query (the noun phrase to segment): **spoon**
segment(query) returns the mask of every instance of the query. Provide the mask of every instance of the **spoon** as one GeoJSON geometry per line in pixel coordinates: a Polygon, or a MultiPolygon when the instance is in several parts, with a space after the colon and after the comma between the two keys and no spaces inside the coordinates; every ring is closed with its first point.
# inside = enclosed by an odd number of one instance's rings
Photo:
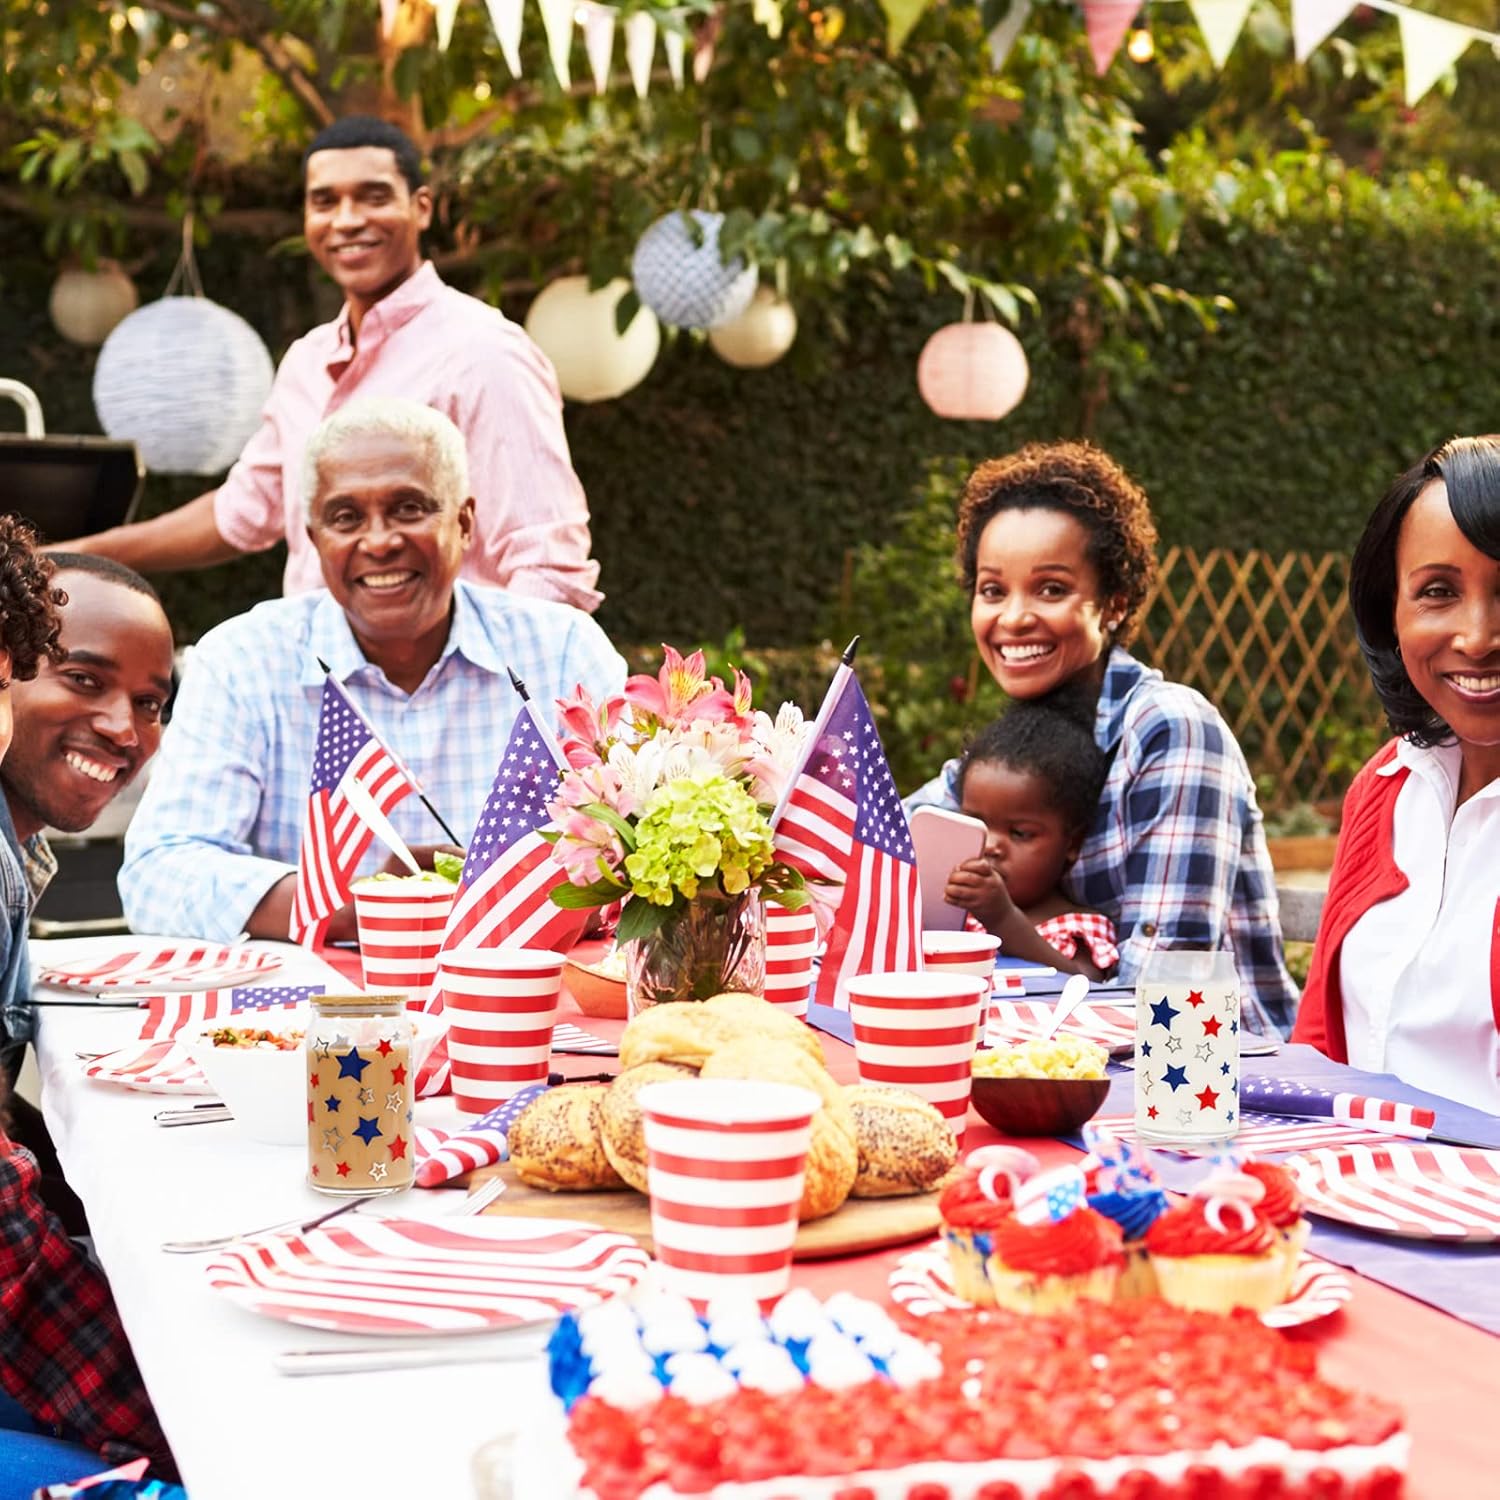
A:
{"type": "Polygon", "coordinates": [[[1089,981],[1085,975],[1075,974],[1067,978],[1051,1017],[1041,1036],[1042,1042],[1051,1040],[1075,1009],[1089,994],[1089,981]]]}

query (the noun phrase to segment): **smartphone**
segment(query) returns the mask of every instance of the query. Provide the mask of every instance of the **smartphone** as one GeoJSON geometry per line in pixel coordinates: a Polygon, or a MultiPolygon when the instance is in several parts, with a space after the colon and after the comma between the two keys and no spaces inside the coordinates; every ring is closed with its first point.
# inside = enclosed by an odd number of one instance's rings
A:
{"type": "Polygon", "coordinates": [[[939,808],[919,807],[911,814],[910,826],[918,868],[923,928],[931,930],[960,930],[968,914],[961,908],[950,904],[943,898],[948,878],[955,865],[982,855],[987,832],[986,825],[977,818],[939,808]]]}

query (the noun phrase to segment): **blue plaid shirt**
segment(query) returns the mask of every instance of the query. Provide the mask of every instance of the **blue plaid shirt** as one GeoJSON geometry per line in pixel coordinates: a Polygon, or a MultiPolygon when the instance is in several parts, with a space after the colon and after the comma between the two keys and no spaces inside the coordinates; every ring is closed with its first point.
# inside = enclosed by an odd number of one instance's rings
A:
{"type": "MultiPolygon", "coordinates": [[[[459,838],[467,843],[490,787],[519,703],[505,670],[513,667],[543,709],[582,683],[596,698],[621,690],[626,666],[592,618],[570,607],[460,582],[455,585],[455,612],[444,653],[415,691],[408,695],[365,659],[340,606],[325,590],[267,602],[207,633],[192,653],[149,785],[130,826],[119,884],[125,913],[134,931],[233,940],[270,888],[295,868],[306,807],[324,676],[316,658],[326,661],[384,742],[402,759],[459,838]]],[[[411,795],[390,814],[395,830],[410,844],[446,842],[441,830],[417,797],[411,795]]],[[[363,859],[361,874],[377,869],[388,853],[376,840],[363,859]]]]}
{"type": "MultiPolygon", "coordinates": [[[[1116,647],[1109,657],[1096,713],[1095,742],[1113,757],[1094,825],[1061,886],[1068,897],[1111,918],[1119,937],[1121,980],[1131,982],[1153,946],[1234,949],[1247,1029],[1288,1032],[1299,994],[1285,966],[1274,880],[1252,778],[1240,747],[1216,709],[1195,690],[1170,681],[1116,647]]],[[[906,801],[907,810],[926,805],[957,809],[957,759],[906,801]]]]}

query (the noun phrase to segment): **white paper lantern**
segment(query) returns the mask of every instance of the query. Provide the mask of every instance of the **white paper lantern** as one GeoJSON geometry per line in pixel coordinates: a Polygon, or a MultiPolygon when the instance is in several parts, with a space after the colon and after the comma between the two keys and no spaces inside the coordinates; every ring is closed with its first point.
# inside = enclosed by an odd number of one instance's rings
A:
{"type": "Polygon", "coordinates": [[[660,325],[650,309],[641,305],[623,336],[616,331],[616,307],[632,285],[622,277],[591,293],[586,276],[567,276],[550,283],[535,299],[525,319],[525,330],[553,363],[564,396],[584,403],[616,398],[638,385],[652,368],[660,346],[660,325]]]}
{"type": "Polygon", "coordinates": [[[702,243],[697,245],[683,215],[675,212],[655,221],[636,245],[632,262],[632,276],[641,301],[665,323],[677,327],[708,329],[736,319],[748,306],[758,283],[758,272],[738,255],[725,266],[718,249],[723,214],[694,210],[690,214],[701,230],[702,243]]]}
{"type": "Polygon", "coordinates": [[[138,295],[132,280],[115,261],[101,259],[93,271],[78,267],[65,268],[54,283],[49,298],[49,312],[55,328],[68,341],[86,347],[101,345],[117,324],[138,306],[138,295]]]}
{"type": "Polygon", "coordinates": [[[942,327],[928,339],[918,360],[917,381],[921,397],[938,416],[952,419],[997,420],[1011,412],[1023,398],[1029,381],[1029,368],[1024,349],[1013,333],[1002,325],[986,322],[965,322],[942,327]]]}
{"type": "Polygon", "coordinates": [[[104,431],[113,438],[135,440],[146,468],[155,472],[212,475],[226,471],[255,430],[273,378],[272,359],[257,332],[237,314],[205,298],[170,296],[149,304],[125,318],[108,337],[98,357],[93,384],[94,404],[104,431]]]}
{"type": "Polygon", "coordinates": [[[738,318],[708,330],[708,341],[718,355],[727,363],[738,368],[754,369],[768,367],[783,357],[795,341],[798,325],[795,311],[790,303],[768,287],[757,287],[749,307],[738,318]]]}

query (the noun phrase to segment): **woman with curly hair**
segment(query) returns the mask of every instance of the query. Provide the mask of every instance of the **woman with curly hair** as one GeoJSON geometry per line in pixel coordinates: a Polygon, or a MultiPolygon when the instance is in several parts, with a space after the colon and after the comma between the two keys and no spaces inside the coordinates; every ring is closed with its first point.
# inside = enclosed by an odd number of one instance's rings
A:
{"type": "MultiPolygon", "coordinates": [[[[1242,989],[1243,1022],[1254,1032],[1286,1031],[1295,1012],[1297,992],[1284,963],[1274,883],[1253,782],[1241,749],[1219,713],[1198,693],[1145,667],[1128,653],[1156,572],[1157,535],[1146,495],[1107,454],[1082,442],[1030,445],[1014,455],[981,464],[969,479],[959,507],[957,560],[980,658],[1005,693],[1015,700],[1086,694],[1093,702],[1094,738],[1110,762],[1095,818],[1062,887],[1078,905],[1104,913],[1119,933],[1119,978],[1130,983],[1153,947],[1233,949],[1242,989]]],[[[959,807],[956,760],[907,804],[959,807]]],[[[961,866],[993,896],[1001,875],[981,858],[961,866]]]]}

